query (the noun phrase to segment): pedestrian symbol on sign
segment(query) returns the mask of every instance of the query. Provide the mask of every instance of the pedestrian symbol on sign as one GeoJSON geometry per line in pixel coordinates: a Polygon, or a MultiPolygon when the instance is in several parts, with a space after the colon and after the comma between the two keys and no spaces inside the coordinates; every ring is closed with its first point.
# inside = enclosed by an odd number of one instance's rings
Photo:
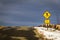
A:
{"type": "Polygon", "coordinates": [[[46,11],[45,11],[43,15],[45,18],[49,18],[51,16],[50,12],[46,11]]]}

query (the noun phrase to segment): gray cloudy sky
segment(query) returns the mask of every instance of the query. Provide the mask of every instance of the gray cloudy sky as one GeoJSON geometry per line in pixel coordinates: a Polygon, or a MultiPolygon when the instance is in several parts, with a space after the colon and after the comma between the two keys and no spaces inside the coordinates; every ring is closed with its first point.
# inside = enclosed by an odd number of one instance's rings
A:
{"type": "Polygon", "coordinates": [[[25,25],[32,26],[36,26],[42,24],[43,24],[44,19],[43,15],[42,17],[44,11],[47,10],[51,13],[51,15],[50,19],[52,24],[60,24],[60,0],[0,0],[0,25],[13,26],[18,26],[25,25]]]}

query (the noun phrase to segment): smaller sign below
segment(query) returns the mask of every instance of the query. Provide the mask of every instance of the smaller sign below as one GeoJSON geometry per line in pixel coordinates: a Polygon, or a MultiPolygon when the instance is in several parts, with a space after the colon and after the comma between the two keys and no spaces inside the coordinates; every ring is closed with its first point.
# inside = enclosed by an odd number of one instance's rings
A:
{"type": "Polygon", "coordinates": [[[44,20],[45,24],[50,24],[50,20],[49,19],[45,19],[47,20],[44,20]]]}

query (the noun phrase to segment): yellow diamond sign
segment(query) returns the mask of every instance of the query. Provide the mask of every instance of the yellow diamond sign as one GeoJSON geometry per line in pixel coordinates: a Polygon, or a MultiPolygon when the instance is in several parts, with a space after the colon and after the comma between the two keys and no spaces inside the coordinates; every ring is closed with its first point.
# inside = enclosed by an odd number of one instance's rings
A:
{"type": "Polygon", "coordinates": [[[46,11],[45,11],[43,15],[45,18],[49,18],[51,16],[50,12],[46,11]]]}
{"type": "Polygon", "coordinates": [[[47,18],[44,22],[46,23],[44,24],[49,24],[50,22],[49,18],[48,20],[47,18]]]}

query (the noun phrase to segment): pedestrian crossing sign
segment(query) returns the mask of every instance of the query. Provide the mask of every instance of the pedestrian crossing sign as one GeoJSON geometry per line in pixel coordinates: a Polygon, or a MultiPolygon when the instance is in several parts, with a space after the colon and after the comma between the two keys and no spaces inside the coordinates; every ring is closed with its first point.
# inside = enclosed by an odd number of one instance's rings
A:
{"type": "Polygon", "coordinates": [[[43,15],[45,18],[49,18],[51,16],[50,12],[46,11],[45,11],[43,15]]]}

